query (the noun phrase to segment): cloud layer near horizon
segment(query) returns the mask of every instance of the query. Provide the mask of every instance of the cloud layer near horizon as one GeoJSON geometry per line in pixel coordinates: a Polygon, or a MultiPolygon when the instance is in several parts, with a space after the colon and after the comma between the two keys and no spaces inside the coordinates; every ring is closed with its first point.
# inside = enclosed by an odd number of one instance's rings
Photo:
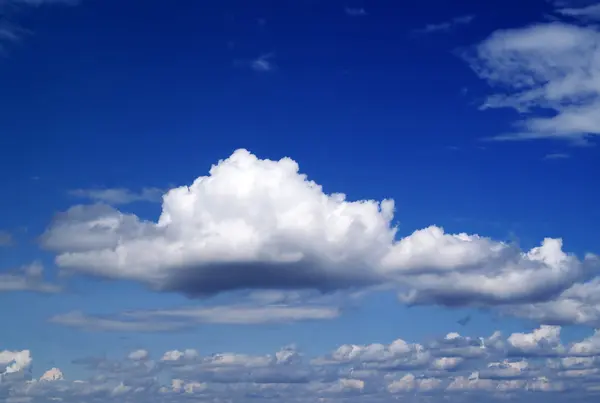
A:
{"type": "Polygon", "coordinates": [[[560,402],[566,399],[587,402],[596,401],[600,392],[600,333],[596,332],[580,341],[564,344],[560,339],[561,327],[542,326],[527,333],[514,333],[504,337],[499,331],[487,337],[473,338],[450,332],[443,338],[411,343],[400,338],[387,344],[343,344],[323,356],[307,357],[294,346],[284,347],[273,354],[253,355],[230,352],[206,354],[191,348],[162,352],[157,356],[144,349],[134,350],[121,359],[87,357],[73,361],[94,374],[89,380],[71,380],[57,368],[51,368],[37,380],[30,380],[29,369],[34,361],[30,351],[0,351],[0,365],[8,367],[0,371],[0,400],[42,402],[53,400],[72,402],[85,400],[108,402],[116,401],[180,402],[198,399],[217,401],[268,401],[273,399],[299,402],[320,401],[388,401],[395,398],[419,402],[442,398],[448,402],[510,400],[521,402],[542,399],[551,402],[560,402]]]}
{"type": "Polygon", "coordinates": [[[290,158],[275,160],[262,159],[241,148],[211,168],[208,176],[198,177],[193,184],[172,189],[163,196],[162,212],[157,222],[145,220],[104,204],[78,205],[58,215],[42,237],[43,247],[57,252],[56,262],[63,270],[108,278],[138,281],[154,289],[199,296],[240,289],[313,289],[325,291],[383,285],[399,291],[401,301],[410,304],[429,304],[487,306],[542,303],[554,299],[578,281],[584,281],[598,264],[597,256],[589,254],[582,260],[563,251],[561,239],[544,239],[538,247],[525,252],[515,245],[472,234],[449,234],[436,225],[419,230],[404,238],[396,238],[393,200],[367,200],[349,201],[344,194],[328,194],[316,183],[300,173],[298,164],[290,158]]]}

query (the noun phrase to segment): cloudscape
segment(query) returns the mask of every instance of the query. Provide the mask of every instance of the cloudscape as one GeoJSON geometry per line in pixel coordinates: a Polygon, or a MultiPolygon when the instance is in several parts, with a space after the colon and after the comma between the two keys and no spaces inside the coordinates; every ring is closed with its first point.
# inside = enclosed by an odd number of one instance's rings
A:
{"type": "Polygon", "coordinates": [[[0,202],[0,400],[10,403],[83,402],[414,402],[596,402],[600,397],[600,250],[594,230],[600,225],[597,146],[600,124],[600,2],[589,0],[474,1],[242,1],[204,2],[189,0],[0,0],[0,175],[4,190],[0,202]]]}

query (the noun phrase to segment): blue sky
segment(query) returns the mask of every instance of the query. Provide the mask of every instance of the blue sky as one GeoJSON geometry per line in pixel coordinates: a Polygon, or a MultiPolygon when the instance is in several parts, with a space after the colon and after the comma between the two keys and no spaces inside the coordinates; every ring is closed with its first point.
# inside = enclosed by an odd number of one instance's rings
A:
{"type": "Polygon", "coordinates": [[[597,137],[600,133],[600,3],[589,1],[404,1],[265,1],[119,0],[0,0],[0,177],[5,191],[0,201],[0,398],[9,401],[185,401],[192,397],[217,399],[382,401],[394,398],[464,401],[509,397],[526,400],[539,393],[551,401],[597,399],[600,383],[600,309],[596,227],[600,224],[597,137]]]}

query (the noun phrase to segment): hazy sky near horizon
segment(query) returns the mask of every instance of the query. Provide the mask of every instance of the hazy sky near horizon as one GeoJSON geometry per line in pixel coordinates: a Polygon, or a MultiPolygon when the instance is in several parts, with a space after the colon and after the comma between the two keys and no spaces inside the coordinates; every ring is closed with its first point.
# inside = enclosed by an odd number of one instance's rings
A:
{"type": "Polygon", "coordinates": [[[177,402],[200,401],[381,402],[389,400],[471,402],[502,400],[597,401],[600,393],[600,322],[600,248],[594,231],[600,223],[598,136],[600,131],[600,4],[596,1],[449,1],[227,0],[216,2],[185,0],[0,0],[0,178],[4,190],[0,209],[0,400],[10,402],[177,402]]]}

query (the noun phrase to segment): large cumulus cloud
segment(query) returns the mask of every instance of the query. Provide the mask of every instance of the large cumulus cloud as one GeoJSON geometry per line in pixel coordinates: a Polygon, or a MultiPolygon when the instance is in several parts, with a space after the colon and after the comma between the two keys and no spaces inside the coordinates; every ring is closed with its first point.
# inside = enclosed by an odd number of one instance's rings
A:
{"type": "Polygon", "coordinates": [[[58,253],[55,263],[63,269],[98,276],[139,281],[159,290],[170,290],[196,296],[238,289],[310,289],[327,290],[383,284],[400,288],[402,300],[411,303],[436,303],[449,305],[526,303],[544,301],[559,294],[576,281],[586,275],[597,260],[592,254],[582,260],[563,251],[561,239],[544,239],[540,245],[526,252],[514,245],[477,235],[445,233],[439,226],[429,226],[399,240],[396,235],[393,200],[348,200],[344,194],[327,194],[323,188],[300,172],[298,164],[290,158],[275,160],[262,159],[241,148],[211,168],[208,175],[199,177],[190,185],[172,189],[163,196],[162,212],[157,221],[146,220],[103,204],[75,206],[57,216],[41,239],[45,247],[58,253]]]}

